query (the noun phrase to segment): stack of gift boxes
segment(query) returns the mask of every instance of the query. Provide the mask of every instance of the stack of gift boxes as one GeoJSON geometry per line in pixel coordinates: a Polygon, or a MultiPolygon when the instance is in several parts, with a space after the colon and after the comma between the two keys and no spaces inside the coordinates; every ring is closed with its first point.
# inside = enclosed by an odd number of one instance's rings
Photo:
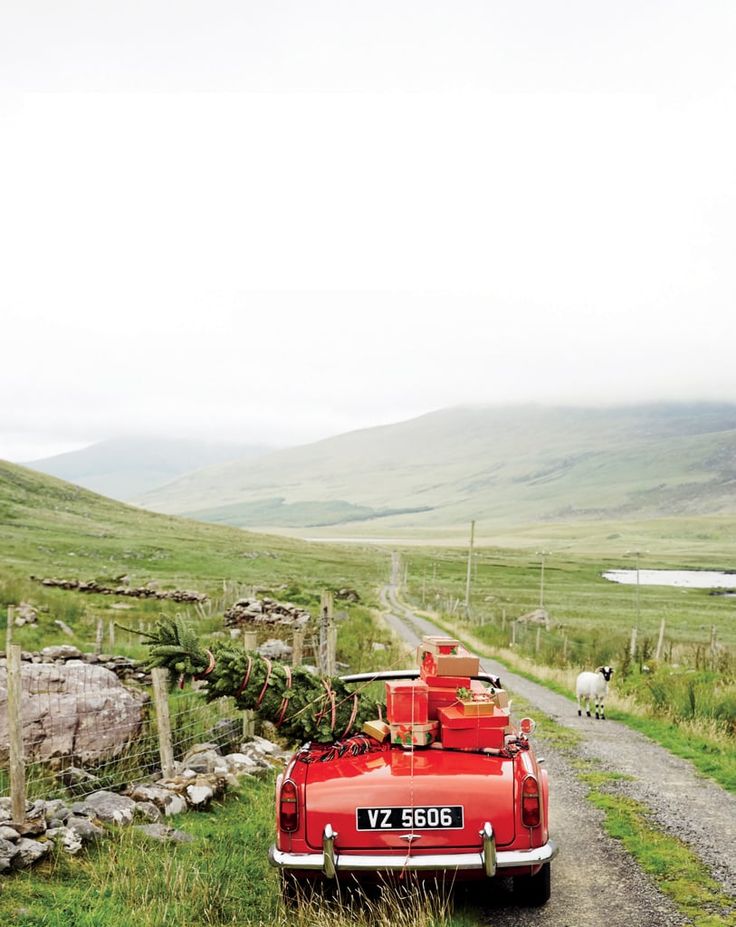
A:
{"type": "Polygon", "coordinates": [[[407,748],[429,746],[440,739],[444,747],[459,749],[501,749],[509,729],[508,697],[503,689],[491,690],[471,678],[479,673],[479,659],[461,647],[458,641],[450,638],[427,636],[418,649],[420,679],[386,682],[387,726],[381,726],[380,733],[389,737],[391,742],[407,748]]]}

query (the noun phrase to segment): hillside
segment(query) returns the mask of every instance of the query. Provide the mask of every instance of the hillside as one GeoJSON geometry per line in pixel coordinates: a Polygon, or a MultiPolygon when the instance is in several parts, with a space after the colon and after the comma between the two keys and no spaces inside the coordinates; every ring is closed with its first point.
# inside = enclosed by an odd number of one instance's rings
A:
{"type": "Polygon", "coordinates": [[[596,408],[546,408],[542,406],[451,408],[395,424],[352,432],[304,446],[271,453],[255,460],[208,467],[140,497],[141,504],[158,511],[184,513],[198,519],[244,526],[312,528],[329,525],[329,534],[435,532],[465,524],[471,517],[490,528],[545,522],[683,517],[736,512],[736,405],[700,403],[596,408]]]}
{"type": "Polygon", "coordinates": [[[251,460],[267,452],[269,448],[232,443],[212,443],[190,440],[125,437],[98,442],[83,449],[29,462],[25,465],[37,471],[63,479],[112,498],[127,501],[163,485],[190,471],[234,460],[251,460]]]}
{"type": "Polygon", "coordinates": [[[4,594],[8,603],[19,599],[7,586],[26,580],[29,573],[84,579],[129,575],[132,585],[156,579],[166,586],[179,583],[208,592],[222,586],[223,580],[270,586],[308,581],[313,586],[353,585],[369,595],[386,570],[386,556],[365,548],[335,548],[325,545],[312,545],[296,540],[252,534],[241,530],[152,513],[108,499],[79,487],[0,460],[0,604],[4,594]]]}

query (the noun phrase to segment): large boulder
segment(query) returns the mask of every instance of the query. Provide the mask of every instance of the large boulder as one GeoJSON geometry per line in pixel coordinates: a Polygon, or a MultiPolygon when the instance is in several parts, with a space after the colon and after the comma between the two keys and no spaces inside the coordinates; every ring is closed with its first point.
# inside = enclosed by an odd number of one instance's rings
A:
{"type": "MultiPolygon", "coordinates": [[[[62,757],[73,757],[83,764],[109,760],[119,755],[140,732],[145,712],[144,703],[149,699],[145,693],[126,688],[112,671],[98,665],[88,665],[76,659],[62,664],[22,662],[21,669],[23,736],[26,759],[32,761],[45,761],[62,757]]],[[[7,673],[5,660],[0,660],[0,764],[8,760],[7,694],[7,673]]]]}

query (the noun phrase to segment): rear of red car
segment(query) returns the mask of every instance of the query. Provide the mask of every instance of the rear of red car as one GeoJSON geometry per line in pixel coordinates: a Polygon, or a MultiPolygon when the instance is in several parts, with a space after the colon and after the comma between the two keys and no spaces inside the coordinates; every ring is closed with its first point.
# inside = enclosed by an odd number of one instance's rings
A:
{"type": "Polygon", "coordinates": [[[557,850],[548,837],[548,795],[546,775],[529,749],[509,750],[507,755],[451,750],[439,746],[413,750],[379,745],[359,756],[332,757],[317,750],[297,753],[277,785],[277,841],[271,852],[271,862],[282,870],[317,879],[382,876],[387,873],[407,871],[465,879],[484,879],[513,875],[533,903],[544,903],[549,895],[549,862],[557,850]]]}

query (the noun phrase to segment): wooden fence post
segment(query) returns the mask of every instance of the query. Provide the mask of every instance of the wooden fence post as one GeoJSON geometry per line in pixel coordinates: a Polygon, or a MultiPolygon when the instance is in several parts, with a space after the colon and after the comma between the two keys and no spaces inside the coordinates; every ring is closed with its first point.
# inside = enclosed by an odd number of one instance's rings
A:
{"type": "Polygon", "coordinates": [[[12,642],[12,635],[14,620],[14,606],[8,606],[7,611],[6,641],[5,648],[6,656],[8,655],[10,646],[12,642]]]}
{"type": "Polygon", "coordinates": [[[7,697],[9,744],[10,782],[12,824],[22,824],[25,819],[26,795],[22,732],[21,654],[21,645],[9,643],[6,652],[7,682],[7,697]]]}
{"type": "MultiPolygon", "coordinates": [[[[244,739],[250,739],[254,737],[255,733],[255,710],[248,709],[243,711],[243,726],[242,731],[244,739]]],[[[256,651],[258,643],[257,641],[258,637],[257,632],[253,631],[242,631],[243,646],[246,651],[256,651]]]]}
{"type": "Polygon", "coordinates": [[[253,738],[255,734],[255,711],[251,710],[243,710],[243,736],[246,741],[253,738]]]}
{"type": "Polygon", "coordinates": [[[292,651],[292,666],[297,666],[301,664],[303,660],[303,649],[305,633],[304,629],[296,629],[293,634],[292,651]]]}
{"type": "Polygon", "coordinates": [[[174,776],[174,762],[167,689],[168,671],[162,667],[157,667],[152,670],[153,693],[156,712],[160,759],[163,776],[170,779],[174,776]]]}
{"type": "Polygon", "coordinates": [[[541,636],[541,626],[538,626],[536,632],[535,649],[535,653],[538,654],[540,650],[541,636]]]}
{"type": "Polygon", "coordinates": [[[517,630],[517,625],[516,621],[512,621],[512,636],[511,645],[513,648],[516,644],[517,630]]]}
{"type": "Polygon", "coordinates": [[[637,639],[637,628],[633,627],[631,631],[631,635],[629,652],[632,659],[635,658],[636,653],[637,639]]]}
{"type": "Polygon", "coordinates": [[[337,628],[333,623],[328,630],[328,654],[327,675],[333,676],[337,673],[336,660],[337,636],[337,628]]]}
{"type": "Polygon", "coordinates": [[[96,627],[95,648],[95,654],[100,654],[102,650],[104,635],[104,626],[102,618],[98,618],[96,627]]]}
{"type": "Polygon", "coordinates": [[[110,653],[114,654],[115,644],[115,624],[113,620],[110,620],[108,624],[108,644],[110,653]]]}
{"type": "Polygon", "coordinates": [[[325,675],[334,675],[334,666],[330,672],[331,665],[330,642],[331,635],[330,632],[333,625],[333,601],[332,594],[328,589],[322,592],[320,611],[321,616],[320,625],[319,658],[319,668],[321,673],[325,675]]]}
{"type": "Polygon", "coordinates": [[[657,645],[655,653],[655,660],[660,661],[662,654],[664,641],[665,627],[666,625],[665,618],[662,618],[661,620],[657,645]]]}

